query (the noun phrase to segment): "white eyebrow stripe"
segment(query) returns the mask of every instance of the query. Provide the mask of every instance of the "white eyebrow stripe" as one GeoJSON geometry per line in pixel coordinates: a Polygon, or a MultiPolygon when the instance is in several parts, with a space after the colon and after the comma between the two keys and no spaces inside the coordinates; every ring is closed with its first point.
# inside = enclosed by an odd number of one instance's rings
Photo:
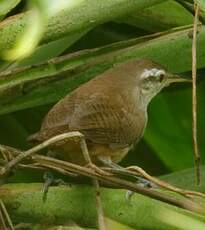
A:
{"type": "Polygon", "coordinates": [[[164,70],[158,70],[155,75],[155,76],[159,76],[166,73],[165,72],[164,70]]]}
{"type": "Polygon", "coordinates": [[[144,79],[149,77],[150,76],[160,76],[161,74],[165,74],[165,71],[161,69],[151,68],[153,69],[148,69],[150,70],[146,69],[144,70],[141,75],[141,78],[145,78],[144,79]]]}

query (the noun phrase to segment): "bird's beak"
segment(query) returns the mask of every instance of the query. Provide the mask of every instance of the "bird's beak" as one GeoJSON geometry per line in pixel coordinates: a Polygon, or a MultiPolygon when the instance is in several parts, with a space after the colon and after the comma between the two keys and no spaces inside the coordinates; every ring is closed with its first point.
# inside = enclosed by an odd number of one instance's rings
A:
{"type": "Polygon", "coordinates": [[[166,82],[168,85],[172,83],[185,82],[192,82],[192,80],[190,79],[185,78],[178,75],[173,74],[169,74],[166,80],[166,82]]]}

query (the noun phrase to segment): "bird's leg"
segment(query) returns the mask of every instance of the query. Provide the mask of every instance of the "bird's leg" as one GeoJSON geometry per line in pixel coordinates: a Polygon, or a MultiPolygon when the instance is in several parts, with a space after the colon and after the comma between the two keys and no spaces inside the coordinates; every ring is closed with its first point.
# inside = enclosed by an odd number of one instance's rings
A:
{"type": "MultiPolygon", "coordinates": [[[[43,177],[44,181],[43,190],[43,201],[45,201],[47,197],[48,191],[50,186],[55,185],[66,185],[66,183],[60,178],[55,178],[51,170],[56,170],[60,173],[64,175],[71,176],[71,177],[75,177],[78,175],[70,172],[66,172],[62,169],[57,169],[53,166],[49,165],[49,170],[47,167],[47,169],[44,173],[43,177]]],[[[53,154],[53,151],[49,150],[48,149],[47,155],[55,158],[55,154],[53,154]]]]}
{"type": "Polygon", "coordinates": [[[166,189],[170,191],[178,193],[184,196],[200,196],[205,197],[205,194],[199,192],[187,190],[179,188],[168,183],[150,175],[145,171],[141,168],[137,166],[131,166],[126,168],[129,172],[131,172],[135,173],[140,174],[145,178],[155,184],[159,187],[166,189]]]}
{"type": "Polygon", "coordinates": [[[101,162],[106,166],[110,168],[112,172],[122,174],[122,175],[133,176],[138,180],[138,185],[142,186],[143,187],[153,187],[154,185],[155,184],[151,185],[153,184],[148,180],[141,176],[141,174],[138,174],[138,176],[135,172],[134,176],[133,173],[129,171],[125,168],[119,165],[114,163],[109,156],[99,156],[98,158],[100,161],[101,162]]]}
{"type": "MultiPolygon", "coordinates": [[[[119,173],[123,175],[132,176],[137,177],[137,178],[139,181],[141,186],[146,187],[144,186],[153,188],[160,187],[170,191],[178,193],[184,196],[196,196],[205,197],[205,194],[199,192],[182,189],[172,185],[168,183],[150,175],[145,171],[141,168],[137,166],[132,166],[125,168],[122,167],[112,162],[111,159],[104,157],[99,157],[99,160],[104,163],[105,166],[111,167],[111,172],[115,173],[119,173]]],[[[126,195],[126,198],[129,199],[133,194],[133,192],[128,191],[126,195]]]]}
{"type": "MultiPolygon", "coordinates": [[[[87,164],[91,167],[97,169],[99,168],[93,164],[90,157],[87,146],[86,142],[83,135],[79,132],[75,131],[77,132],[70,132],[58,135],[51,138],[32,148],[26,151],[20,152],[20,154],[16,157],[10,161],[3,167],[0,170],[0,175],[4,175],[9,172],[12,168],[19,164],[20,162],[26,158],[30,157],[37,152],[43,149],[60,141],[73,138],[80,138],[80,143],[83,155],[87,164]]],[[[100,199],[100,193],[99,184],[97,180],[94,180],[93,182],[95,186],[96,190],[96,203],[98,215],[98,221],[99,229],[101,230],[105,230],[105,226],[103,214],[102,207],[100,199]]],[[[104,173],[102,169],[101,171],[104,173]]]]}
{"type": "Polygon", "coordinates": [[[44,178],[43,193],[43,199],[44,203],[46,201],[49,188],[52,184],[54,180],[53,174],[48,171],[44,173],[44,178]]]}
{"type": "Polygon", "coordinates": [[[61,179],[55,179],[52,173],[53,172],[48,171],[44,173],[44,178],[45,182],[43,188],[43,199],[44,203],[46,201],[49,188],[52,185],[66,185],[66,183],[61,179]]]}
{"type": "MultiPolygon", "coordinates": [[[[100,170],[98,167],[93,164],[90,158],[90,157],[87,146],[86,142],[83,136],[82,137],[80,136],[72,135],[74,136],[70,136],[70,138],[76,138],[80,139],[80,144],[83,156],[84,156],[85,161],[89,167],[95,170],[95,171],[100,170]]],[[[58,179],[56,180],[50,171],[46,171],[44,175],[44,179],[45,181],[43,189],[43,200],[45,200],[48,192],[49,187],[53,184],[66,184],[63,181],[58,179]]],[[[50,154],[49,154],[47,155],[52,155],[50,154]]]]}
{"type": "MultiPolygon", "coordinates": [[[[46,198],[50,185],[55,184],[66,184],[60,179],[55,179],[50,171],[48,171],[44,173],[44,178],[45,182],[43,188],[43,200],[46,200],[46,198]]],[[[13,159],[13,158],[21,153],[21,151],[17,149],[8,146],[2,145],[0,145],[0,151],[2,155],[5,160],[5,162],[7,162],[13,159]]]]}
{"type": "MultiPolygon", "coordinates": [[[[154,187],[156,187],[153,183],[143,177],[141,177],[139,173],[139,175],[134,174],[136,175],[131,174],[127,169],[119,165],[114,163],[109,156],[99,156],[98,159],[106,166],[110,167],[112,171],[112,172],[124,175],[130,176],[134,176],[138,180],[137,185],[143,187],[149,188],[154,187]]],[[[130,200],[132,196],[135,193],[132,191],[128,190],[125,195],[126,200],[130,200]]]]}
{"type": "MultiPolygon", "coordinates": [[[[152,188],[160,187],[170,191],[175,192],[184,196],[196,196],[205,197],[205,194],[199,192],[188,190],[182,189],[172,185],[168,183],[150,175],[145,171],[141,168],[137,166],[130,166],[126,168],[123,168],[127,174],[128,175],[136,176],[139,177],[139,174],[142,178],[142,179],[149,182],[149,186],[151,185],[152,188]]],[[[127,194],[128,199],[132,194],[132,192],[129,194],[127,194]]]]}

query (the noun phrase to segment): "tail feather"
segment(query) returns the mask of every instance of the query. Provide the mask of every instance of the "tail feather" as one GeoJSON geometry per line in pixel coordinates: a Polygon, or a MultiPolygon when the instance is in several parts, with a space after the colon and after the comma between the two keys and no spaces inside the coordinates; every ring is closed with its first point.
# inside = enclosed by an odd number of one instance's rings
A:
{"type": "Polygon", "coordinates": [[[32,144],[41,142],[41,140],[42,142],[41,137],[38,132],[36,133],[35,133],[31,135],[27,138],[27,141],[32,144]]]}

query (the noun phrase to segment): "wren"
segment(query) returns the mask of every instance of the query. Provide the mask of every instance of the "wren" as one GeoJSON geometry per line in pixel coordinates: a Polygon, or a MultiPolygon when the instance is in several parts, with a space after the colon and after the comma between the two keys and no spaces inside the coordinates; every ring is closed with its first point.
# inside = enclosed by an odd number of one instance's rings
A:
{"type": "MultiPolygon", "coordinates": [[[[95,164],[99,165],[102,159],[117,163],[121,161],[132,147],[138,142],[143,135],[147,122],[148,117],[147,112],[147,108],[152,98],[160,92],[164,88],[175,82],[182,82],[187,80],[169,72],[162,66],[149,60],[143,59],[138,59],[115,65],[90,81],[80,86],[57,103],[48,113],[43,121],[39,132],[30,136],[28,140],[42,142],[56,135],[72,131],[78,131],[84,135],[87,144],[90,157],[95,164]]],[[[52,150],[62,159],[78,164],[84,165],[85,163],[78,140],[74,138],[69,140],[63,141],[52,146],[52,150]]]]}

